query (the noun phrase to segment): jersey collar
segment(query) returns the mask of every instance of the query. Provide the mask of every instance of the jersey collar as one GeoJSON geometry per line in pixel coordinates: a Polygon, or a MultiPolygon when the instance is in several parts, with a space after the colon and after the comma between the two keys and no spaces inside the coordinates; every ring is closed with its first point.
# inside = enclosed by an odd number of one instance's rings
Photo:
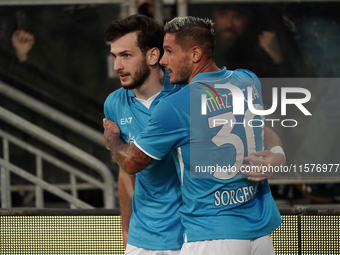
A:
{"type": "Polygon", "coordinates": [[[198,80],[207,79],[214,78],[212,79],[221,78],[225,78],[231,75],[233,72],[226,69],[226,67],[222,67],[221,70],[220,70],[216,72],[209,72],[199,73],[189,82],[192,83],[193,83],[197,81],[198,80]]]}

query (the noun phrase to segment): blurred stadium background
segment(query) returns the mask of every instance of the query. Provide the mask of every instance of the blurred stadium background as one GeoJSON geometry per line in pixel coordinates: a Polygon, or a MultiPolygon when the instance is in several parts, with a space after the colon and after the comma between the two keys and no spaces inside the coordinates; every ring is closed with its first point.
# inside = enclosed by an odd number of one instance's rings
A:
{"type": "MultiPolygon", "coordinates": [[[[288,66],[288,74],[281,73],[261,74],[261,69],[256,73],[262,78],[264,103],[270,103],[272,83],[279,84],[283,78],[296,79],[312,92],[312,98],[307,105],[325,126],[319,125],[313,120],[293,111],[286,118],[298,119],[299,125],[291,130],[278,125],[273,128],[281,137],[287,157],[287,164],[339,164],[339,148],[340,119],[338,105],[340,66],[339,44],[340,40],[340,1],[289,1],[161,0],[0,0],[0,192],[0,254],[123,254],[116,180],[118,175],[118,168],[103,145],[102,134],[103,102],[109,93],[120,87],[118,79],[113,70],[113,60],[109,53],[109,45],[105,42],[103,33],[110,20],[140,12],[153,17],[162,24],[176,16],[189,15],[212,18],[212,9],[217,6],[230,5],[239,10],[251,11],[256,24],[256,37],[263,31],[275,31],[289,65],[278,67],[283,69],[288,66]],[[23,30],[33,35],[35,39],[25,61],[20,60],[11,38],[17,30],[23,30]]],[[[331,175],[315,176],[283,176],[270,180],[272,191],[283,216],[283,225],[272,234],[277,254],[339,254],[340,212],[340,169],[331,175]]],[[[224,49],[217,46],[215,55],[224,57],[224,49]]],[[[218,59],[220,65],[233,66],[224,59],[218,59]]],[[[251,63],[253,59],[246,59],[246,63],[251,63]]]]}

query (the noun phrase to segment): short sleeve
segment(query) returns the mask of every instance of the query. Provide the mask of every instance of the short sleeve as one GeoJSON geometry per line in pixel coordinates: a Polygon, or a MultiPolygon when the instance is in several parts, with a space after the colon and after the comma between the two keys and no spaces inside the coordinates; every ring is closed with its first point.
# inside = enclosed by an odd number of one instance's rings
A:
{"type": "Polygon", "coordinates": [[[162,159],[165,155],[173,149],[178,147],[185,143],[189,138],[189,116],[184,115],[184,111],[180,111],[170,102],[165,99],[163,99],[155,108],[151,116],[151,118],[148,124],[141,134],[135,139],[135,145],[140,149],[146,154],[151,157],[158,160],[162,159]]]}
{"type": "Polygon", "coordinates": [[[117,120],[115,112],[115,105],[116,99],[115,94],[117,93],[113,92],[107,97],[104,103],[104,114],[105,118],[115,122],[118,123],[117,120]]]}

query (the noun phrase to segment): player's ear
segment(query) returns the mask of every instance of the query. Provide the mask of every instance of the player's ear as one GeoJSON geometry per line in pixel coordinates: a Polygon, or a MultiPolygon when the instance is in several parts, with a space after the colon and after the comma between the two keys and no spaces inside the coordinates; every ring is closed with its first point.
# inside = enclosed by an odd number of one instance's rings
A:
{"type": "Polygon", "coordinates": [[[191,49],[192,51],[192,59],[194,63],[197,63],[202,57],[202,52],[203,54],[201,47],[197,46],[195,46],[191,49]]]}
{"type": "Polygon", "coordinates": [[[148,65],[152,66],[153,65],[157,64],[160,57],[160,50],[156,47],[155,47],[151,49],[147,52],[146,57],[146,58],[148,65]]]}

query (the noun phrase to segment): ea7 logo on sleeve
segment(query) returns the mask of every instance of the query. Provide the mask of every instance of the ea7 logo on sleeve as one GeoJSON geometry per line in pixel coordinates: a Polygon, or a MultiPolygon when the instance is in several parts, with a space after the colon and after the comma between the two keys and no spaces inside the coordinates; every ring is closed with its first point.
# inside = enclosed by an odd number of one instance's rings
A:
{"type": "Polygon", "coordinates": [[[121,125],[130,124],[132,121],[132,117],[127,117],[129,118],[121,118],[120,123],[121,125]]]}

